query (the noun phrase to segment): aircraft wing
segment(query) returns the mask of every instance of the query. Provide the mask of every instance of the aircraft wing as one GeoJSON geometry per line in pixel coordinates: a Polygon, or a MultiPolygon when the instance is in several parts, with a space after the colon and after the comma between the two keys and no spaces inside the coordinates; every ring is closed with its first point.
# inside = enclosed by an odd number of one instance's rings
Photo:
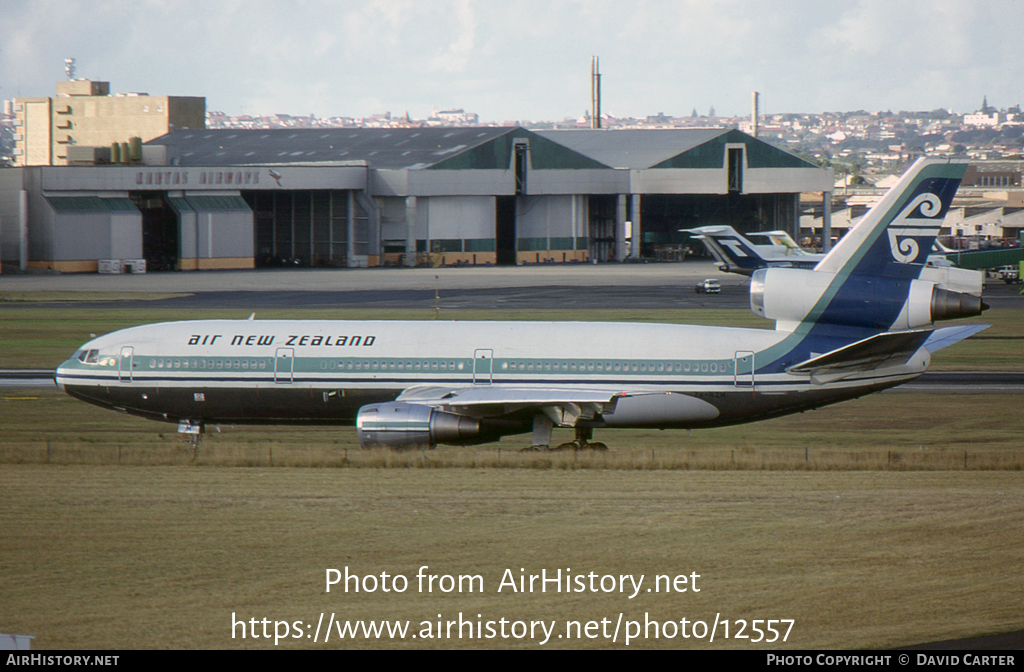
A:
{"type": "Polygon", "coordinates": [[[788,373],[809,373],[818,376],[841,374],[872,370],[883,366],[905,364],[935,332],[928,330],[914,330],[909,331],[881,333],[824,354],[816,356],[787,368],[788,373]]]}
{"type": "Polygon", "coordinates": [[[556,425],[571,426],[578,417],[592,417],[597,414],[613,412],[618,399],[628,395],[621,390],[583,390],[573,389],[508,387],[499,385],[479,385],[465,388],[415,387],[403,392],[395,401],[431,406],[462,415],[477,417],[489,417],[509,415],[528,410],[538,411],[550,416],[556,425]]]}
{"type": "Polygon", "coordinates": [[[413,403],[434,403],[451,406],[467,406],[497,404],[538,405],[554,403],[612,403],[616,398],[627,395],[623,390],[589,390],[546,388],[521,388],[498,385],[478,385],[464,388],[429,387],[416,387],[407,389],[395,400],[413,403]]]}

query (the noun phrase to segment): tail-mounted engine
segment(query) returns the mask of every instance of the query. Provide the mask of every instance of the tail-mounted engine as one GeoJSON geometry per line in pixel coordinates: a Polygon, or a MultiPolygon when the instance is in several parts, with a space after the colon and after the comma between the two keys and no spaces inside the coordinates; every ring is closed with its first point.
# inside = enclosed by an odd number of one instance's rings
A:
{"type": "MultiPolygon", "coordinates": [[[[979,296],[942,287],[934,281],[915,279],[911,280],[872,276],[848,276],[843,283],[835,283],[835,274],[820,271],[782,268],[767,268],[756,271],[752,276],[750,288],[751,309],[756,315],[777,321],[777,329],[791,330],[803,320],[812,318],[815,322],[887,330],[903,330],[926,326],[938,321],[979,315],[987,307],[979,296]]],[[[963,289],[971,284],[963,281],[963,289]]]]}
{"type": "Polygon", "coordinates": [[[356,422],[359,442],[363,448],[378,447],[411,448],[441,444],[471,444],[479,440],[481,429],[479,420],[441,411],[426,405],[396,402],[366,405],[358,411],[356,422]]]}

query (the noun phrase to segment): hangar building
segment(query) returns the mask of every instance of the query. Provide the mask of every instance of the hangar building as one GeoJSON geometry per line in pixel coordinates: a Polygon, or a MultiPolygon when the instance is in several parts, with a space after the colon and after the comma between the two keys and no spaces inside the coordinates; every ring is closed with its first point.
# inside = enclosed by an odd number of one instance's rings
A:
{"type": "Polygon", "coordinates": [[[502,264],[622,260],[628,257],[677,258],[687,238],[678,229],[725,222],[744,230],[796,229],[800,193],[832,191],[832,173],[735,129],[701,129],[533,132],[522,128],[460,127],[392,129],[177,130],[145,144],[139,165],[44,166],[0,169],[0,258],[7,264],[82,272],[95,271],[102,259],[146,259],[150,270],[244,268],[278,265],[353,267],[403,264],[502,264]]]}

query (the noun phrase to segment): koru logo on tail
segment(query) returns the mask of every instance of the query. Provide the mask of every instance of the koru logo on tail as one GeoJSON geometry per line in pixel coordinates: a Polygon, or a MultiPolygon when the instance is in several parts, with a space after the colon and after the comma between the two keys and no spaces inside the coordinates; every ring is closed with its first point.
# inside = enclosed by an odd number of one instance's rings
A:
{"type": "Polygon", "coordinates": [[[913,198],[900,213],[889,225],[887,229],[892,256],[896,262],[905,264],[914,262],[923,263],[931,248],[932,241],[939,233],[941,222],[936,220],[943,209],[941,199],[933,193],[923,193],[913,198]],[[922,252],[921,242],[926,242],[925,248],[922,252]]]}

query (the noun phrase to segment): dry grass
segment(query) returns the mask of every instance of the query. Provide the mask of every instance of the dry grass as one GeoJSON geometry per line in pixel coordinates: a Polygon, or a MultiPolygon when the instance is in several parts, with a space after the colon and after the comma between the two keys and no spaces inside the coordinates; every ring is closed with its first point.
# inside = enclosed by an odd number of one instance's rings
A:
{"type": "MultiPolygon", "coordinates": [[[[366,469],[353,470],[173,468],[7,465],[0,467],[0,595],[0,623],[6,631],[34,634],[36,648],[274,647],[268,640],[231,640],[231,617],[315,622],[321,612],[347,618],[429,620],[459,617],[559,620],[643,619],[645,613],[656,619],[796,619],[787,648],[879,648],[1022,628],[1019,538],[1024,531],[1024,495],[1019,474],[970,472],[892,473],[694,472],[366,469]],[[616,594],[496,594],[504,568],[607,574],[700,574],[700,593],[642,594],[632,600],[616,594]],[[323,594],[325,568],[413,576],[422,564],[439,574],[480,574],[485,580],[484,594],[418,594],[413,586],[408,593],[323,594]]],[[[536,646],[535,641],[335,641],[329,646],[372,647],[536,646]]],[[[707,647],[706,640],[636,641],[632,646],[707,647]]],[[[546,646],[610,647],[609,641],[555,640],[546,646]]],[[[720,632],[713,647],[762,648],[739,640],[722,640],[720,632]]]]}
{"type": "Polygon", "coordinates": [[[188,293],[150,292],[116,292],[94,291],[56,291],[41,290],[37,291],[8,291],[0,292],[0,303],[87,303],[162,300],[192,296],[188,293]]]}
{"type": "Polygon", "coordinates": [[[485,447],[467,448],[442,447],[429,451],[396,451],[332,445],[290,445],[271,441],[258,446],[229,443],[202,446],[193,460],[193,450],[185,441],[156,443],[104,445],[70,442],[45,442],[0,446],[0,464],[165,466],[266,467],[361,469],[499,469],[598,470],[873,471],[1024,471],[1024,449],[936,449],[904,447],[900,449],[772,449],[756,448],[718,449],[627,448],[608,451],[521,452],[517,449],[485,447]]]}
{"type": "MultiPolygon", "coordinates": [[[[519,453],[516,440],[493,446],[404,453],[358,450],[352,428],[228,428],[207,438],[196,466],[172,426],[116,414],[50,392],[0,397],[4,428],[0,438],[0,629],[36,635],[36,648],[110,648],[271,646],[267,640],[231,640],[231,613],[243,618],[315,621],[323,611],[341,618],[432,620],[480,613],[487,619],[599,620],[603,618],[712,619],[795,618],[788,648],[877,648],[1020,629],[1020,546],[1024,509],[1020,470],[1021,395],[882,394],[809,413],[746,426],[694,432],[602,432],[599,437],[613,445],[609,453],[519,453]],[[570,568],[575,572],[702,575],[702,592],[674,595],[495,594],[504,568],[531,570],[570,568]],[[324,569],[351,567],[353,572],[414,575],[422,564],[444,574],[482,574],[489,590],[485,595],[322,594],[324,569]]],[[[536,646],[512,641],[359,641],[330,646],[536,646]]],[[[697,640],[635,642],[633,646],[707,646],[697,640]]],[[[548,646],[611,646],[599,640],[551,642],[548,646]]],[[[748,648],[748,642],[717,639],[714,646],[748,648]]]]}

